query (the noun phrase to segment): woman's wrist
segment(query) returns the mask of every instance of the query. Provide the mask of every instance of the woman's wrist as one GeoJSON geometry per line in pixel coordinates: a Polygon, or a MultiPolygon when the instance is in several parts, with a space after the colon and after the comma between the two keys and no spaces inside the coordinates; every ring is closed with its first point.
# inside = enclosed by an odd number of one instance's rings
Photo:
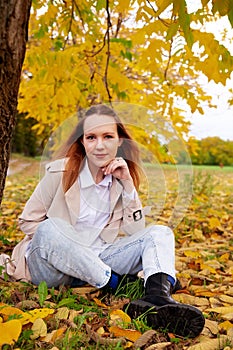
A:
{"type": "Polygon", "coordinates": [[[130,179],[121,179],[121,182],[124,188],[125,192],[129,194],[132,193],[135,188],[134,185],[132,178],[130,179]]]}

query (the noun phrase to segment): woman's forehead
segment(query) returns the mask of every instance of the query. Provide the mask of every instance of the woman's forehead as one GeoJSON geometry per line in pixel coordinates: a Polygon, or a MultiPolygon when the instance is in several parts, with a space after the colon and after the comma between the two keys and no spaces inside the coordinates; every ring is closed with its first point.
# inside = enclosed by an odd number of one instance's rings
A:
{"type": "Polygon", "coordinates": [[[85,133],[90,132],[96,130],[106,130],[117,131],[117,125],[115,120],[114,117],[105,115],[99,115],[93,114],[95,115],[88,116],[85,121],[84,124],[84,131],[85,133]]]}

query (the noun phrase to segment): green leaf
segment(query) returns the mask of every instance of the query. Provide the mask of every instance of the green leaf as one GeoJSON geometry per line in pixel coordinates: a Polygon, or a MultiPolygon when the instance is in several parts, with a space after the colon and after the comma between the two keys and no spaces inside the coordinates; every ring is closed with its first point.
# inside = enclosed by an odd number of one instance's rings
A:
{"type": "Polygon", "coordinates": [[[48,289],[47,285],[45,281],[44,281],[40,282],[40,283],[38,287],[39,301],[40,306],[43,306],[44,302],[46,299],[48,295],[48,289]]]}
{"type": "Polygon", "coordinates": [[[63,299],[58,303],[57,308],[68,305],[71,305],[75,303],[75,302],[74,298],[66,298],[64,299],[63,299]]]}
{"type": "Polygon", "coordinates": [[[42,39],[48,31],[48,27],[43,25],[42,27],[42,24],[38,31],[34,34],[34,38],[37,39],[42,39]]]}
{"type": "Polygon", "coordinates": [[[176,34],[179,27],[179,23],[177,22],[173,23],[169,26],[167,33],[166,40],[169,40],[176,34]]]}
{"type": "Polygon", "coordinates": [[[106,0],[98,0],[96,6],[96,10],[99,11],[103,9],[104,8],[106,8],[106,0]]]}
{"type": "Polygon", "coordinates": [[[5,245],[10,245],[11,243],[7,238],[1,235],[0,236],[0,241],[5,245]]]}
{"type": "Polygon", "coordinates": [[[184,36],[188,46],[190,49],[192,46],[194,41],[192,31],[191,31],[189,26],[184,26],[183,28],[184,32],[184,36]]]}
{"type": "Polygon", "coordinates": [[[122,38],[113,38],[109,40],[111,41],[109,42],[121,43],[124,47],[129,49],[132,48],[132,42],[133,41],[122,38]]]}
{"type": "Polygon", "coordinates": [[[55,41],[54,45],[54,49],[57,51],[61,50],[63,46],[63,41],[59,39],[55,41]]]}
{"type": "Polygon", "coordinates": [[[124,52],[121,50],[120,53],[121,56],[129,60],[130,61],[132,61],[132,56],[131,52],[128,51],[124,52]]]}
{"type": "Polygon", "coordinates": [[[232,27],[233,27],[233,9],[232,7],[228,14],[228,18],[232,27]]]}
{"type": "Polygon", "coordinates": [[[180,0],[175,3],[174,1],[174,11],[175,13],[177,11],[179,15],[178,19],[180,26],[183,30],[185,39],[189,48],[191,48],[193,44],[193,36],[190,27],[190,16],[187,12],[187,9],[185,0],[180,0]],[[176,7],[176,11],[175,10],[176,7]]]}

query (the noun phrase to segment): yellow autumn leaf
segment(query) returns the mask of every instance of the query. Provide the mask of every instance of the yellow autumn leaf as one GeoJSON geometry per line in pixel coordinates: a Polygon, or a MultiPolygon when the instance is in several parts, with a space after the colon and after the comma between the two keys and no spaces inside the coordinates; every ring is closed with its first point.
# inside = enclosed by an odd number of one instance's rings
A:
{"type": "Polygon", "coordinates": [[[118,11],[121,13],[123,12],[123,14],[125,10],[129,8],[130,4],[130,1],[128,0],[119,0],[117,6],[118,11]]]}
{"type": "Polygon", "coordinates": [[[186,294],[182,293],[176,293],[178,294],[173,294],[173,299],[181,303],[193,305],[200,306],[209,306],[209,304],[208,299],[204,298],[202,298],[186,294]]]}
{"type": "Polygon", "coordinates": [[[229,215],[228,214],[224,214],[222,217],[223,222],[224,221],[228,221],[229,219],[229,215]]]}
{"type": "Polygon", "coordinates": [[[232,341],[230,337],[224,335],[220,335],[218,338],[207,340],[207,341],[205,340],[199,343],[192,346],[188,347],[188,350],[216,350],[223,349],[223,346],[225,346],[227,342],[232,343],[232,341]]]}
{"type": "Polygon", "coordinates": [[[229,321],[227,320],[219,324],[219,329],[222,329],[227,331],[231,328],[233,328],[233,324],[229,321]]]}
{"type": "Polygon", "coordinates": [[[63,307],[58,309],[56,314],[55,317],[55,318],[59,320],[64,319],[68,319],[69,313],[69,309],[67,307],[63,307]]]}
{"type": "Polygon", "coordinates": [[[186,271],[183,271],[179,273],[179,276],[183,278],[190,279],[191,277],[191,276],[190,272],[186,271]]]}
{"type": "Polygon", "coordinates": [[[115,310],[113,310],[110,314],[110,320],[114,322],[118,321],[119,322],[123,322],[121,323],[127,324],[131,323],[131,318],[123,311],[119,309],[115,310]]]}
{"type": "Polygon", "coordinates": [[[31,328],[31,329],[33,332],[33,334],[29,337],[32,339],[37,339],[37,338],[46,336],[47,332],[47,326],[43,319],[41,318],[39,318],[35,320],[31,328]]]}
{"type": "Polygon", "coordinates": [[[233,312],[233,306],[229,306],[225,307],[221,307],[209,308],[204,311],[208,312],[213,312],[221,314],[228,314],[233,312]]]}
{"type": "Polygon", "coordinates": [[[117,326],[111,326],[109,329],[109,330],[114,336],[119,337],[123,337],[129,340],[134,342],[141,336],[141,332],[140,332],[136,330],[126,329],[121,328],[117,326]]]}
{"type": "Polygon", "coordinates": [[[214,259],[213,260],[209,260],[205,262],[205,265],[209,266],[215,269],[221,269],[223,266],[220,262],[214,259]]]}
{"type": "Polygon", "coordinates": [[[220,262],[227,262],[229,259],[230,253],[226,253],[222,255],[221,256],[219,259],[220,262]]]}
{"type": "Polygon", "coordinates": [[[197,251],[190,250],[186,250],[185,252],[184,250],[184,254],[186,257],[199,258],[201,257],[201,253],[197,251]]]}
{"type": "Polygon", "coordinates": [[[95,300],[96,305],[101,307],[108,308],[110,307],[100,301],[98,298],[93,298],[94,302],[95,300]]]}
{"type": "Polygon", "coordinates": [[[103,328],[102,326],[98,328],[96,332],[97,334],[102,335],[105,333],[104,326],[103,328]]]}
{"type": "Polygon", "coordinates": [[[211,217],[209,220],[209,225],[210,229],[212,229],[216,228],[221,225],[219,219],[215,217],[211,217]]]}
{"type": "Polygon", "coordinates": [[[44,318],[48,316],[49,315],[54,313],[54,310],[52,309],[47,308],[43,308],[41,309],[35,309],[28,312],[23,313],[22,318],[20,318],[20,322],[24,325],[28,323],[34,323],[34,321],[38,318],[44,318]]]}
{"type": "Polygon", "coordinates": [[[129,341],[124,345],[124,349],[132,349],[133,345],[133,342],[129,341]]]}
{"type": "Polygon", "coordinates": [[[0,314],[5,316],[20,315],[24,315],[24,312],[21,310],[17,308],[10,306],[9,306],[5,304],[1,304],[0,307],[0,314]]]}
{"type": "Polygon", "coordinates": [[[11,320],[4,323],[0,323],[0,346],[1,346],[5,344],[12,344],[12,345],[17,341],[20,334],[22,330],[22,325],[20,321],[15,319],[13,320],[11,320]]]}
{"type": "Polygon", "coordinates": [[[199,297],[203,296],[204,297],[212,297],[216,295],[216,292],[209,290],[205,287],[200,286],[200,288],[196,288],[195,291],[195,296],[199,297]]]}
{"type": "Polygon", "coordinates": [[[81,310],[70,310],[69,313],[69,318],[67,318],[71,321],[74,321],[74,317],[75,318],[79,315],[83,313],[83,309],[79,309],[81,310]]]}
{"type": "Polygon", "coordinates": [[[210,331],[213,335],[217,335],[219,332],[218,323],[216,321],[212,321],[208,319],[205,319],[205,328],[207,328],[209,332],[210,331]]]}
{"type": "Polygon", "coordinates": [[[53,331],[45,336],[43,339],[44,342],[54,343],[57,339],[61,337],[67,329],[67,327],[62,327],[58,329],[53,331]]]}
{"type": "Polygon", "coordinates": [[[88,294],[91,293],[97,290],[97,288],[92,286],[86,286],[82,287],[79,287],[73,288],[73,294],[77,294],[85,297],[87,293],[88,294]]]}
{"type": "Polygon", "coordinates": [[[212,267],[205,263],[201,264],[200,263],[201,269],[202,270],[207,270],[208,271],[207,274],[208,276],[209,273],[216,274],[216,270],[212,267]]]}
{"type": "Polygon", "coordinates": [[[233,312],[231,313],[228,314],[228,313],[221,316],[224,320],[229,320],[230,322],[233,318],[233,312]]]}
{"type": "Polygon", "coordinates": [[[202,230],[197,229],[195,228],[193,233],[192,236],[193,240],[205,241],[203,240],[205,240],[205,236],[203,234],[202,230]]]}
{"type": "Polygon", "coordinates": [[[233,304],[233,297],[223,294],[219,296],[219,299],[223,302],[230,304],[233,304]]]}

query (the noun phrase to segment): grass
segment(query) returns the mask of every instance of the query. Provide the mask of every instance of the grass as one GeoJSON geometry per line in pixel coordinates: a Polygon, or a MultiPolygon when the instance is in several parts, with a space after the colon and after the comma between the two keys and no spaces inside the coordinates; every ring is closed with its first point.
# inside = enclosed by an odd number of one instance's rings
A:
{"type": "Polygon", "coordinates": [[[201,171],[216,172],[214,171],[221,172],[233,172],[233,166],[225,166],[221,168],[220,166],[216,165],[197,165],[175,164],[177,165],[169,164],[158,164],[160,165],[148,163],[144,163],[145,167],[148,168],[156,168],[160,167],[165,170],[169,170],[174,171],[175,168],[183,170],[190,168],[194,170],[192,171],[201,171]]]}

